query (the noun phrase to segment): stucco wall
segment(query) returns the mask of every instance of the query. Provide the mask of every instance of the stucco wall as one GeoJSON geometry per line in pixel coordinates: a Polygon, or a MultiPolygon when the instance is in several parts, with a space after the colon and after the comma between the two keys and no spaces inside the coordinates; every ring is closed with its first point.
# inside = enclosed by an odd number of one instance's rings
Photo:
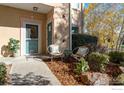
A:
{"type": "MultiPolygon", "coordinates": [[[[4,6],[0,6],[0,49],[1,53],[3,51],[1,50],[5,44],[6,46],[9,40],[9,38],[14,38],[20,40],[21,36],[20,38],[21,35],[20,34],[21,23],[22,21],[21,19],[23,18],[32,19],[32,15],[34,16],[33,19],[33,20],[37,20],[41,22],[41,31],[42,31],[41,33],[42,37],[41,35],[42,40],[41,38],[42,42],[41,40],[42,44],[41,46],[42,50],[42,53],[45,53],[46,51],[46,14],[37,13],[33,13],[29,11],[18,9],[4,6]]],[[[19,52],[20,54],[20,51],[19,52]]]]}

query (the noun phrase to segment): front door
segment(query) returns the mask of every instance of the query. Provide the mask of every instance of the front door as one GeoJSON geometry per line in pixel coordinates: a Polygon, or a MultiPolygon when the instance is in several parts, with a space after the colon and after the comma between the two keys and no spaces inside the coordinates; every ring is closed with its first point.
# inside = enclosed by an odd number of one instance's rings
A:
{"type": "Polygon", "coordinates": [[[47,40],[48,40],[47,44],[48,46],[52,44],[52,22],[48,24],[47,27],[47,40]]]}
{"type": "Polygon", "coordinates": [[[38,52],[38,28],[39,30],[38,25],[28,24],[26,24],[26,51],[25,49],[27,55],[28,54],[37,54],[38,52]]]}

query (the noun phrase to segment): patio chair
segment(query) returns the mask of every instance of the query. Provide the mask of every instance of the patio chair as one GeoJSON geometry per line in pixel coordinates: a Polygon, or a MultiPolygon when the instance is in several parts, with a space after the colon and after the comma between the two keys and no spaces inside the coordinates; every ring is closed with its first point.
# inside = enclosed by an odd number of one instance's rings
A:
{"type": "Polygon", "coordinates": [[[61,60],[63,60],[63,53],[60,49],[59,45],[53,44],[51,45],[49,45],[47,50],[48,52],[51,56],[51,60],[52,62],[53,58],[56,58],[61,57],[61,60]]]}
{"type": "Polygon", "coordinates": [[[74,48],[72,54],[73,52],[72,56],[77,60],[80,60],[81,57],[85,57],[89,52],[89,48],[85,46],[82,46],[74,48]]]}

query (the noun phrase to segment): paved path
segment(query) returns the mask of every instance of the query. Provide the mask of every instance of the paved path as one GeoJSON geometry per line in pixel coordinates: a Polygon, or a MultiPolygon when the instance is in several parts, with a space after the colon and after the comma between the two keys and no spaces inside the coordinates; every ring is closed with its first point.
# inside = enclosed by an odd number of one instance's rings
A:
{"type": "Polygon", "coordinates": [[[10,71],[10,75],[12,76],[12,84],[15,85],[61,85],[57,78],[54,75],[48,67],[44,62],[38,59],[30,58],[25,62],[24,60],[24,63],[22,59],[21,62],[13,62],[12,67],[10,71]]]}
{"type": "Polygon", "coordinates": [[[18,57],[0,57],[0,62],[2,62],[8,65],[11,64],[15,63],[16,62],[26,62],[26,57],[24,56],[20,56],[18,57]]]}

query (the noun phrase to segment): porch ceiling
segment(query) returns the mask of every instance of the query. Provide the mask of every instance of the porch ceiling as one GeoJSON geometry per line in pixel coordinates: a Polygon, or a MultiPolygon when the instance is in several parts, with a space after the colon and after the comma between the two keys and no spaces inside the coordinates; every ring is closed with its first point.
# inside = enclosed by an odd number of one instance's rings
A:
{"type": "Polygon", "coordinates": [[[37,12],[40,13],[47,13],[53,9],[53,6],[45,5],[47,4],[37,3],[1,3],[0,5],[3,5],[16,8],[22,9],[26,10],[33,11],[33,7],[38,7],[38,8],[37,12]]]}

